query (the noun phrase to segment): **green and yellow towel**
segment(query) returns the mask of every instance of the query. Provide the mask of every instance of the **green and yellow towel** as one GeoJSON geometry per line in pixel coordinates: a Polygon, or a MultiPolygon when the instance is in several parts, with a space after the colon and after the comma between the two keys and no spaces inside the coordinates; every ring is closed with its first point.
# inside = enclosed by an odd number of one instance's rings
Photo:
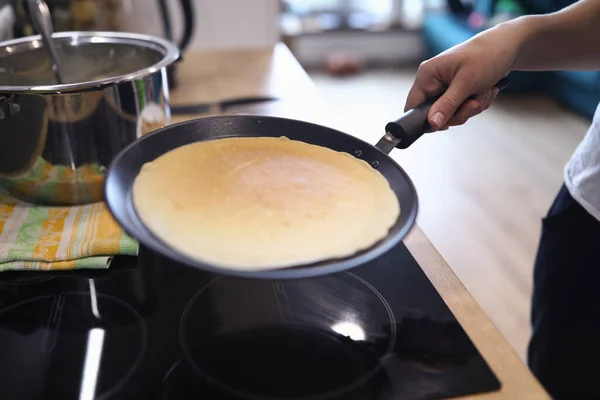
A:
{"type": "Polygon", "coordinates": [[[111,259],[117,255],[138,255],[138,243],[123,232],[103,203],[71,207],[44,207],[17,201],[5,192],[0,190],[0,271],[17,270],[59,270],[82,269],[105,269],[109,267],[111,259]]]}

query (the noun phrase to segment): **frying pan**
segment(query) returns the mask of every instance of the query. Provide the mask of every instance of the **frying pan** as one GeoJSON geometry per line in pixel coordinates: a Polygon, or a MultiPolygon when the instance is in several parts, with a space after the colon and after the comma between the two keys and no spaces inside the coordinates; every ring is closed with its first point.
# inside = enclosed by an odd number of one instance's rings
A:
{"type": "MultiPolygon", "coordinates": [[[[401,241],[414,225],[417,216],[418,202],[416,191],[408,175],[388,154],[395,148],[406,149],[430,128],[427,119],[428,111],[437,98],[433,98],[407,112],[398,121],[387,123],[385,136],[374,146],[355,137],[327,127],[297,120],[275,117],[243,115],[209,117],[186,121],[160,129],[137,140],[121,151],[110,165],[105,181],[105,198],[109,209],[116,220],[128,234],[137,239],[142,245],[179,263],[217,274],[251,278],[274,279],[300,279],[336,273],[353,268],[373,260],[385,253],[401,241]],[[291,140],[297,140],[351,154],[367,162],[381,173],[389,183],[399,202],[401,211],[399,217],[386,236],[376,244],[351,256],[274,270],[250,271],[230,269],[198,261],[176,251],[155,235],[144,225],[135,210],[132,198],[132,188],[136,177],[144,164],[150,162],[174,149],[195,142],[235,137],[279,137],[284,135],[291,140]]],[[[502,90],[508,85],[508,79],[504,78],[495,86],[502,90]]]]}

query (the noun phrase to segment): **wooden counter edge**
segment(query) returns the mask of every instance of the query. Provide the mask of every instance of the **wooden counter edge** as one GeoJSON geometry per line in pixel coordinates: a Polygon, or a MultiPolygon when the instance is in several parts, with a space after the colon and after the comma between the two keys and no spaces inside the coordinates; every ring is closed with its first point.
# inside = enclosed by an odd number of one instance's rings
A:
{"type": "Polygon", "coordinates": [[[464,397],[463,399],[529,399],[550,399],[545,391],[500,332],[492,322],[418,226],[416,224],[404,241],[405,245],[419,264],[436,289],[501,382],[502,386],[500,391],[488,394],[464,397]]]}

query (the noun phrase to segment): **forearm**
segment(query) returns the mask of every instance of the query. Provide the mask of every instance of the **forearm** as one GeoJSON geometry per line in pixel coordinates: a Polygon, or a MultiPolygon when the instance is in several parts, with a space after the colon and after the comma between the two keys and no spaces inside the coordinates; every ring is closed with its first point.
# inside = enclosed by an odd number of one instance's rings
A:
{"type": "Polygon", "coordinates": [[[600,0],[580,0],[580,1],[556,13],[543,15],[526,16],[507,23],[499,28],[509,30],[518,43],[516,56],[513,65],[513,70],[551,70],[570,69],[589,70],[600,69],[600,0]]]}

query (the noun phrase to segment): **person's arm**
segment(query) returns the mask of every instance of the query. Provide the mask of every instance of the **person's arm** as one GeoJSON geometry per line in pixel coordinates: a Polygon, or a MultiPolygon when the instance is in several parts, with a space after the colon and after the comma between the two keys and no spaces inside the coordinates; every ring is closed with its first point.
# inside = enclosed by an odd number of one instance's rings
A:
{"type": "Polygon", "coordinates": [[[486,30],[428,60],[421,64],[405,105],[405,111],[413,108],[435,96],[442,95],[431,107],[428,116],[428,121],[433,130],[443,130],[451,126],[460,125],[489,107],[498,93],[497,83],[513,70],[551,70],[572,69],[589,70],[600,69],[600,0],[582,0],[556,13],[521,17],[486,30]]]}
{"type": "Polygon", "coordinates": [[[568,69],[591,70],[600,69],[600,0],[580,0],[570,6],[552,14],[526,16],[507,23],[502,29],[511,29],[521,31],[519,48],[512,67],[515,70],[553,70],[568,69]]]}

